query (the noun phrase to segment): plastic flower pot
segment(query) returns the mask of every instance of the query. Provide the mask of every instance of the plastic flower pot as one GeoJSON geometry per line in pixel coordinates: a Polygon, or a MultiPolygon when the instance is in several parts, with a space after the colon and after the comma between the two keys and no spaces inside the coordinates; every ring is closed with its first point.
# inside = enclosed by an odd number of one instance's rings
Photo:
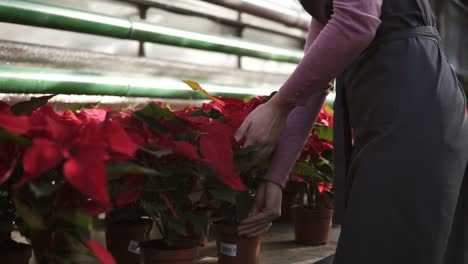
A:
{"type": "Polygon", "coordinates": [[[16,242],[10,239],[2,241],[4,242],[0,244],[0,259],[2,263],[26,264],[28,264],[30,259],[32,255],[32,249],[30,245],[25,244],[16,242]]]}
{"type": "Polygon", "coordinates": [[[198,254],[198,247],[194,246],[184,246],[184,245],[168,247],[163,240],[152,240],[140,243],[141,255],[140,264],[194,264],[197,262],[198,254]]]}
{"type": "Polygon", "coordinates": [[[329,242],[329,234],[330,233],[333,210],[328,208],[310,208],[305,206],[301,206],[296,209],[295,232],[295,239],[297,243],[306,245],[315,246],[323,245],[329,242]]]}
{"type": "Polygon", "coordinates": [[[138,264],[140,258],[138,245],[140,241],[144,241],[149,240],[150,232],[154,222],[150,219],[140,219],[138,220],[121,223],[107,223],[106,238],[107,247],[109,251],[114,257],[118,264],[138,264]]]}
{"type": "Polygon", "coordinates": [[[259,237],[255,237],[251,238],[241,237],[237,235],[237,225],[217,224],[216,229],[216,238],[218,257],[218,264],[258,264],[259,262],[261,243],[259,237]]]}

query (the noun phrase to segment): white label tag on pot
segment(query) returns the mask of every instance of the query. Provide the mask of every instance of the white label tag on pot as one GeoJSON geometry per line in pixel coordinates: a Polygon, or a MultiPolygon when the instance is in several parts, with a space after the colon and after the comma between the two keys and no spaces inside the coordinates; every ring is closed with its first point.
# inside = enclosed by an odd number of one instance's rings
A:
{"type": "Polygon", "coordinates": [[[132,253],[140,255],[141,253],[140,246],[139,248],[139,243],[136,241],[132,241],[134,240],[130,241],[128,248],[128,251],[132,253]]]}
{"type": "Polygon", "coordinates": [[[224,254],[225,255],[234,257],[237,256],[237,245],[233,244],[230,244],[221,242],[220,245],[220,253],[224,254]]]}

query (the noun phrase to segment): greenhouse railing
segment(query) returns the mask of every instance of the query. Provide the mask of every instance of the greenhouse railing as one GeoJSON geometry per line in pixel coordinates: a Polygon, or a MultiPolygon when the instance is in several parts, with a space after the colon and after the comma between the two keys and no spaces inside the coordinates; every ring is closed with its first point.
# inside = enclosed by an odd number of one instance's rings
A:
{"type": "Polygon", "coordinates": [[[198,33],[161,26],[143,21],[89,12],[31,1],[19,0],[4,0],[0,2],[0,21],[4,22],[64,30],[105,36],[123,39],[127,39],[171,45],[238,55],[292,63],[298,63],[301,59],[304,51],[279,48],[247,41],[237,38],[233,38],[198,33]]]}

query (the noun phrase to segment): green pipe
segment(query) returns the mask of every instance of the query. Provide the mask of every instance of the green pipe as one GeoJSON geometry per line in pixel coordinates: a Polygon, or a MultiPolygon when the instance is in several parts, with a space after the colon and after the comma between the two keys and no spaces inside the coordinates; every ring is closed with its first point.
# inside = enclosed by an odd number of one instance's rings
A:
{"type": "Polygon", "coordinates": [[[0,21],[4,22],[57,29],[124,39],[128,39],[198,49],[259,58],[292,63],[298,63],[302,58],[303,52],[299,50],[284,49],[256,43],[250,42],[233,37],[229,38],[220,36],[204,34],[160,26],[140,20],[124,18],[89,12],[25,0],[2,0],[0,3],[0,21]]]}
{"type": "MultiPolygon", "coordinates": [[[[0,66],[0,93],[51,94],[86,95],[101,95],[135,97],[166,98],[185,99],[207,99],[205,96],[198,92],[192,90],[186,85],[178,80],[163,78],[133,77],[109,74],[87,73],[72,71],[15,67],[0,66]]],[[[255,88],[228,86],[202,83],[201,85],[209,92],[216,96],[235,98],[243,98],[251,96],[267,95],[274,91],[272,88],[255,88]]],[[[334,94],[330,94],[326,101],[330,104],[334,101],[334,94]]]]}

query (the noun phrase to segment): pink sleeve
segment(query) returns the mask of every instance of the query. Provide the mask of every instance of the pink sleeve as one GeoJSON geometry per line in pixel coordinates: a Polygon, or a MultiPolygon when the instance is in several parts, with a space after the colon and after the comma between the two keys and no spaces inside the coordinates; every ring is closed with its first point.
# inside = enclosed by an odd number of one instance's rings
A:
{"type": "Polygon", "coordinates": [[[370,43],[373,39],[381,21],[379,19],[381,11],[382,0],[333,0],[333,13],[332,17],[323,29],[307,51],[303,59],[294,72],[279,91],[280,96],[297,105],[304,105],[312,94],[316,94],[316,90],[327,90],[329,82],[333,79],[349,65],[370,43]]]}
{"type": "Polygon", "coordinates": [[[303,60],[279,92],[281,96],[298,106],[289,114],[286,126],[281,136],[274,154],[273,160],[268,172],[266,178],[284,187],[287,183],[290,172],[302,149],[328,93],[329,83],[334,78],[363,50],[367,47],[374,37],[380,22],[379,18],[382,0],[334,0],[334,14],[328,24],[324,27],[317,22],[313,20],[306,44],[306,53],[303,60]]]}
{"type": "Polygon", "coordinates": [[[323,24],[312,18],[305,44],[304,49],[305,54],[316,39],[322,30],[324,26],[323,24]]]}

